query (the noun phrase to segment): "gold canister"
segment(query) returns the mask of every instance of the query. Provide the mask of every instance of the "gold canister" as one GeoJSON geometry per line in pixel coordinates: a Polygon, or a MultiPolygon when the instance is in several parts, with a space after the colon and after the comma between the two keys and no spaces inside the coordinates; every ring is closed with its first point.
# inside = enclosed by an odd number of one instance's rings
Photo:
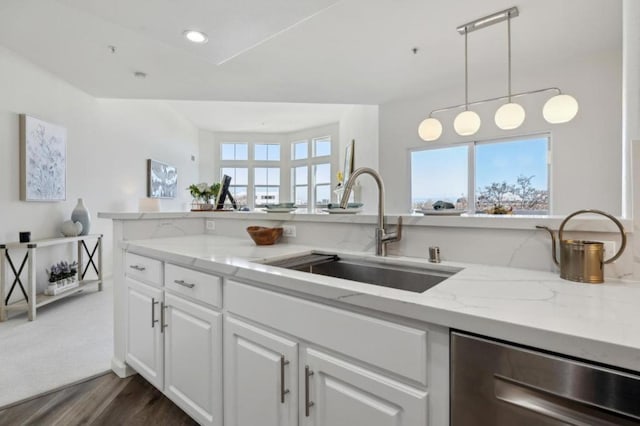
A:
{"type": "Polygon", "coordinates": [[[594,283],[600,283],[604,282],[604,244],[601,242],[577,240],[565,240],[560,242],[560,274],[561,278],[577,282],[594,283]]]}

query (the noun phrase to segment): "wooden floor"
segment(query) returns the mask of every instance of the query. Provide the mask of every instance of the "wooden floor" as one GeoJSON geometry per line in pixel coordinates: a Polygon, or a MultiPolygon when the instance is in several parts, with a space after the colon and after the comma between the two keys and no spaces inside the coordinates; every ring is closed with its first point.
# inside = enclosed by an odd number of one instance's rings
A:
{"type": "Polygon", "coordinates": [[[41,426],[58,425],[62,426],[85,425],[144,425],[163,426],[198,425],[192,419],[160,392],[138,375],[122,379],[111,373],[106,374],[0,410],[0,426],[35,425],[41,426]]]}

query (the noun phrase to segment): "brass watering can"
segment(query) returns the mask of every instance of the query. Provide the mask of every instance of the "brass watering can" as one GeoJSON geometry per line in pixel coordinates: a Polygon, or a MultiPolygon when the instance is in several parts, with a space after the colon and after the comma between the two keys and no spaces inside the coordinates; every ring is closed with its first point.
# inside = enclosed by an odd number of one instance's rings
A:
{"type": "Polygon", "coordinates": [[[558,238],[560,246],[560,263],[557,259],[556,254],[556,239],[552,230],[545,226],[535,226],[539,229],[546,229],[552,237],[552,255],[554,263],[560,267],[560,277],[567,280],[588,283],[604,283],[603,265],[610,263],[618,259],[623,252],[626,246],[626,235],[622,224],[613,216],[603,211],[592,209],[583,209],[575,212],[566,217],[561,224],[558,231],[558,238]],[[584,213],[591,213],[603,215],[613,221],[619,229],[621,234],[621,244],[620,248],[615,255],[604,261],[604,246],[603,242],[579,240],[563,240],[563,230],[566,223],[575,216],[584,213]]]}

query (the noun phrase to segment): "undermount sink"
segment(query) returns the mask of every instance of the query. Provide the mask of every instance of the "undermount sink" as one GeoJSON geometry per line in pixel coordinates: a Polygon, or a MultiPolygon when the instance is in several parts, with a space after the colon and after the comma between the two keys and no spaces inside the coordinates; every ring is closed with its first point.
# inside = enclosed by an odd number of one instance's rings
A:
{"type": "Polygon", "coordinates": [[[421,268],[392,263],[343,258],[338,255],[330,254],[313,253],[308,255],[293,257],[264,263],[268,265],[355,281],[380,286],[414,292],[421,293],[433,287],[456,273],[458,271],[447,271],[425,268],[421,268]]]}

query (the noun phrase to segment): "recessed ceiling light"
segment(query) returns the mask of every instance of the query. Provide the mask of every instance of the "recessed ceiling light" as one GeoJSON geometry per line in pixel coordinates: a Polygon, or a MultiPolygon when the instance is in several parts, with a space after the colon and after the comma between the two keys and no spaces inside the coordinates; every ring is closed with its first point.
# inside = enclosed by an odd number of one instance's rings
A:
{"type": "Polygon", "coordinates": [[[183,33],[184,37],[188,40],[194,43],[202,44],[207,42],[208,38],[206,34],[202,32],[195,30],[185,30],[183,33]]]}

